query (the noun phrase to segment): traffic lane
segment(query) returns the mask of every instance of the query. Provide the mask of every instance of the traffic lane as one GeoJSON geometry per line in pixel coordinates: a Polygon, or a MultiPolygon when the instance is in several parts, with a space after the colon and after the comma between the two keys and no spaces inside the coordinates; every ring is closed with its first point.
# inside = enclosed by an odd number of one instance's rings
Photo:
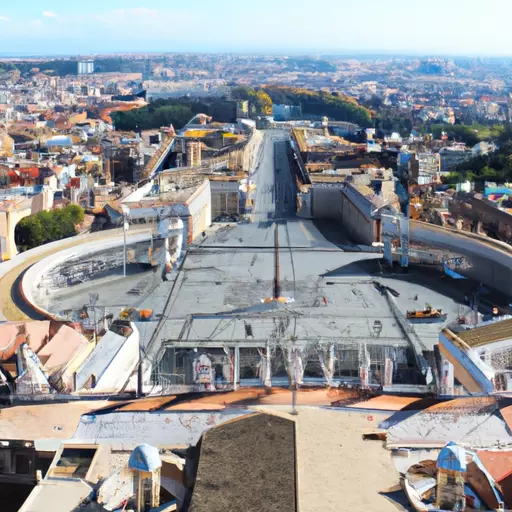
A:
{"type": "Polygon", "coordinates": [[[263,143],[263,151],[256,175],[256,199],[252,219],[256,222],[264,222],[274,215],[275,211],[274,191],[274,145],[272,136],[268,131],[265,135],[263,143]]]}
{"type": "Polygon", "coordinates": [[[292,175],[288,158],[287,147],[287,140],[279,140],[274,142],[274,154],[276,199],[275,210],[277,218],[292,217],[296,216],[296,186],[294,181],[292,175]]]}

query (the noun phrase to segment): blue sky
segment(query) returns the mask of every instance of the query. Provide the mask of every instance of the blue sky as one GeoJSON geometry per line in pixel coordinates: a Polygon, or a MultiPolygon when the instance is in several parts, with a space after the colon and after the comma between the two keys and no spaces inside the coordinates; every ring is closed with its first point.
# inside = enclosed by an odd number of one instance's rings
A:
{"type": "Polygon", "coordinates": [[[310,0],[150,0],[87,0],[81,1],[59,0],[0,0],[0,52],[14,54],[64,54],[132,51],[149,52],[171,51],[294,52],[304,53],[389,52],[416,54],[512,55],[512,37],[509,26],[512,15],[512,0],[393,0],[386,2],[382,0],[324,0],[317,2],[310,0]]]}

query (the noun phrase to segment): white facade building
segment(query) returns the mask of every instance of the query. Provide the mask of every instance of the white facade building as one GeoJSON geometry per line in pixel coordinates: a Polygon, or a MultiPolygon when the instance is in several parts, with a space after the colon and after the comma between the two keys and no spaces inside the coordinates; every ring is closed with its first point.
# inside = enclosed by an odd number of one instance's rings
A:
{"type": "Polygon", "coordinates": [[[85,60],[83,61],[78,61],[77,65],[78,67],[78,74],[80,75],[89,74],[93,74],[94,72],[94,61],[92,60],[85,60]]]}

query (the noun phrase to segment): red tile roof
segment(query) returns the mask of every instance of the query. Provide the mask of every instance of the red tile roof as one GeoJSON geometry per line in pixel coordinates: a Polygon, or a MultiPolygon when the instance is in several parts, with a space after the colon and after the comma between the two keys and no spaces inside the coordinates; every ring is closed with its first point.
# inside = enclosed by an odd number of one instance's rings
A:
{"type": "Polygon", "coordinates": [[[20,169],[20,174],[22,179],[38,179],[40,175],[40,172],[38,167],[30,167],[28,168],[24,168],[20,169]]]}
{"type": "Polygon", "coordinates": [[[500,480],[512,471],[512,451],[498,451],[478,450],[477,453],[481,461],[486,469],[496,481],[500,480]]]}

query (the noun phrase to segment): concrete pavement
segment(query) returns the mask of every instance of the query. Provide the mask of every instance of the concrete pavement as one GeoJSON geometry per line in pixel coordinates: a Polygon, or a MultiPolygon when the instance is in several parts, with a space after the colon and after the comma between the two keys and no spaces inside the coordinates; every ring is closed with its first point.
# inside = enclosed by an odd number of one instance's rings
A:
{"type": "MultiPolygon", "coordinates": [[[[251,322],[255,340],[265,341],[271,334],[276,318],[287,316],[282,338],[289,339],[293,335],[300,346],[330,340],[343,344],[367,343],[374,345],[408,347],[411,342],[400,328],[387,300],[376,290],[372,282],[378,272],[381,254],[344,250],[327,240],[313,222],[295,216],[295,187],[287,159],[285,133],[269,131],[265,134],[262,157],[256,172],[256,202],[251,222],[217,226],[207,231],[207,237],[190,248],[164,310],[161,321],[149,345],[148,358],[154,361],[162,344],[171,342],[198,344],[244,340],[244,323],[251,322]],[[283,310],[261,305],[262,299],[272,296],[274,273],[274,230],[277,222],[279,233],[279,253],[282,295],[295,300],[283,310]],[[382,331],[375,335],[374,324],[382,326],[382,331]]],[[[396,306],[405,314],[415,295],[447,311],[451,321],[455,320],[459,306],[450,299],[435,291],[406,281],[395,281],[392,276],[382,280],[400,293],[396,306]]],[[[441,325],[427,325],[416,326],[415,332],[429,349],[435,343],[441,325]]]]}

